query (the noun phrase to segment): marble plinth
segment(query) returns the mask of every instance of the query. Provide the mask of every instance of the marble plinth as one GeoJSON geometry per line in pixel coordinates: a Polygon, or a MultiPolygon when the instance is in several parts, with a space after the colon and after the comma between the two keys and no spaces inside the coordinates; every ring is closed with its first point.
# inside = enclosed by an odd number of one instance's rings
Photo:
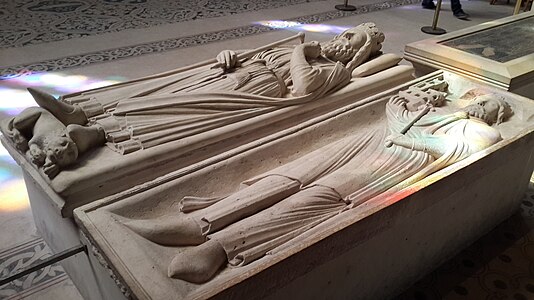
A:
{"type": "Polygon", "coordinates": [[[199,166],[194,171],[175,179],[164,181],[128,191],[125,197],[108,197],[76,209],[74,217],[87,238],[89,247],[96,249],[106,265],[132,298],[145,299],[263,298],[325,298],[376,299],[392,296],[512,214],[517,209],[534,167],[534,125],[532,121],[534,103],[529,99],[475,83],[448,72],[439,71],[357,103],[347,106],[219,155],[210,165],[199,166]],[[344,212],[317,226],[250,264],[234,268],[225,268],[206,283],[195,284],[167,277],[167,267],[172,257],[185,249],[178,247],[162,247],[141,237],[123,224],[125,218],[152,218],[179,211],[179,200],[186,195],[208,195],[232,192],[241,181],[293,160],[357,130],[371,130],[376,122],[384,119],[384,106],[389,97],[413,84],[443,76],[449,84],[449,94],[458,96],[476,87],[504,96],[516,112],[508,121],[498,126],[504,140],[457,163],[443,169],[408,187],[396,192],[377,196],[355,208],[344,212]]]}
{"type": "Polygon", "coordinates": [[[428,39],[405,45],[405,59],[412,62],[418,75],[426,74],[437,69],[447,70],[487,84],[513,92],[534,99],[534,33],[532,29],[534,25],[534,12],[529,12],[489,22],[428,39]]]}
{"type": "MultiPolygon", "coordinates": [[[[23,174],[36,227],[39,234],[46,242],[53,253],[57,253],[81,244],[81,236],[77,226],[72,218],[62,218],[54,202],[43,189],[32,177],[29,172],[24,170],[23,174]]],[[[108,276],[97,277],[97,274],[107,274],[101,264],[95,264],[91,265],[89,261],[92,257],[92,251],[89,256],[84,253],[79,253],[71,257],[61,261],[60,263],[71,279],[84,299],[89,300],[109,300],[120,299],[123,294],[112,279],[108,276]]]]}

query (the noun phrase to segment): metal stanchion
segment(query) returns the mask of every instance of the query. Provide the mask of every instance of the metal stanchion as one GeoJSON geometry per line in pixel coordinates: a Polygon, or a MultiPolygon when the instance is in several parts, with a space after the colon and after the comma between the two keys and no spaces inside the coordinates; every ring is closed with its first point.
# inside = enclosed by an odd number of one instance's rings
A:
{"type": "Polygon", "coordinates": [[[348,0],[345,0],[343,5],[335,5],[335,8],[339,10],[346,11],[352,11],[356,10],[356,7],[348,4],[348,0]]]}
{"type": "Polygon", "coordinates": [[[425,26],[421,28],[421,31],[428,34],[439,35],[447,33],[444,29],[437,27],[438,20],[441,7],[442,0],[437,0],[432,26],[425,26]]]}

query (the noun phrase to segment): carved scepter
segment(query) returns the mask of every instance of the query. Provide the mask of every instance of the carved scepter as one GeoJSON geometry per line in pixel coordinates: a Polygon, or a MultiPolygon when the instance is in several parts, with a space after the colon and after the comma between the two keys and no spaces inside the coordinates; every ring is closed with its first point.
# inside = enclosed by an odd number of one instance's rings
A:
{"type": "MultiPolygon", "coordinates": [[[[186,71],[196,68],[212,64],[217,64],[218,62],[216,58],[206,60],[198,63],[179,68],[173,70],[160,73],[128,81],[115,84],[109,86],[86,90],[82,92],[77,92],[69,94],[62,96],[62,98],[67,97],[73,97],[89,91],[100,90],[104,90],[119,87],[122,85],[129,84],[145,80],[157,78],[167,76],[186,71]]],[[[289,37],[266,45],[261,47],[244,52],[236,56],[238,59],[242,59],[249,58],[256,54],[261,52],[297,39],[302,43],[304,42],[305,35],[302,31],[297,34],[289,37]]]]}
{"type": "MultiPolygon", "coordinates": [[[[304,32],[299,32],[298,34],[278,41],[255,49],[251,50],[238,54],[237,55],[237,60],[240,60],[249,58],[260,52],[271,49],[271,48],[282,45],[287,42],[294,40],[298,38],[300,40],[300,44],[304,42],[305,35],[304,32]]],[[[224,64],[220,63],[216,63],[211,67],[212,69],[219,68],[224,66],[224,64]]],[[[215,62],[217,62],[216,59],[215,62]]]]}
{"type": "MultiPolygon", "coordinates": [[[[405,126],[399,133],[404,135],[404,134],[409,131],[410,128],[418,121],[429,112],[432,107],[432,106],[428,101],[424,109],[419,112],[414,119],[405,126]]],[[[392,141],[387,141],[384,145],[388,148],[392,146],[393,145],[392,141]]]]}

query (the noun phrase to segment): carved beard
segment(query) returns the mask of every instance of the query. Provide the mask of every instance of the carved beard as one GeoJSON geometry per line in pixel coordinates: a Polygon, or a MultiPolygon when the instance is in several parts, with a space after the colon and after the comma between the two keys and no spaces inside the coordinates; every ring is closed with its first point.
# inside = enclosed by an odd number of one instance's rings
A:
{"type": "Polygon", "coordinates": [[[488,124],[492,125],[492,120],[489,120],[489,115],[486,111],[485,108],[479,105],[474,104],[468,106],[463,109],[470,116],[475,117],[481,119],[488,124]]]}
{"type": "Polygon", "coordinates": [[[336,61],[342,62],[344,64],[348,63],[354,56],[356,54],[357,50],[353,48],[350,44],[346,45],[341,43],[336,40],[332,40],[322,45],[322,54],[329,59],[336,61]]]}

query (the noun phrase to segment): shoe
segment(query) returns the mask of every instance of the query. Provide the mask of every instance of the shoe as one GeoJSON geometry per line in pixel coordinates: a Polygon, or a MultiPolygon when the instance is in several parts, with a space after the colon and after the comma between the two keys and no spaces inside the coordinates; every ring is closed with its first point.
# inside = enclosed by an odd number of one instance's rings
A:
{"type": "Polygon", "coordinates": [[[466,13],[462,10],[459,11],[452,14],[454,15],[454,16],[459,19],[465,20],[469,18],[469,14],[466,13]]]}
{"type": "Polygon", "coordinates": [[[430,1],[432,2],[426,2],[428,3],[423,2],[422,5],[423,8],[425,9],[429,9],[434,10],[436,7],[434,3],[435,2],[430,1]]]}

